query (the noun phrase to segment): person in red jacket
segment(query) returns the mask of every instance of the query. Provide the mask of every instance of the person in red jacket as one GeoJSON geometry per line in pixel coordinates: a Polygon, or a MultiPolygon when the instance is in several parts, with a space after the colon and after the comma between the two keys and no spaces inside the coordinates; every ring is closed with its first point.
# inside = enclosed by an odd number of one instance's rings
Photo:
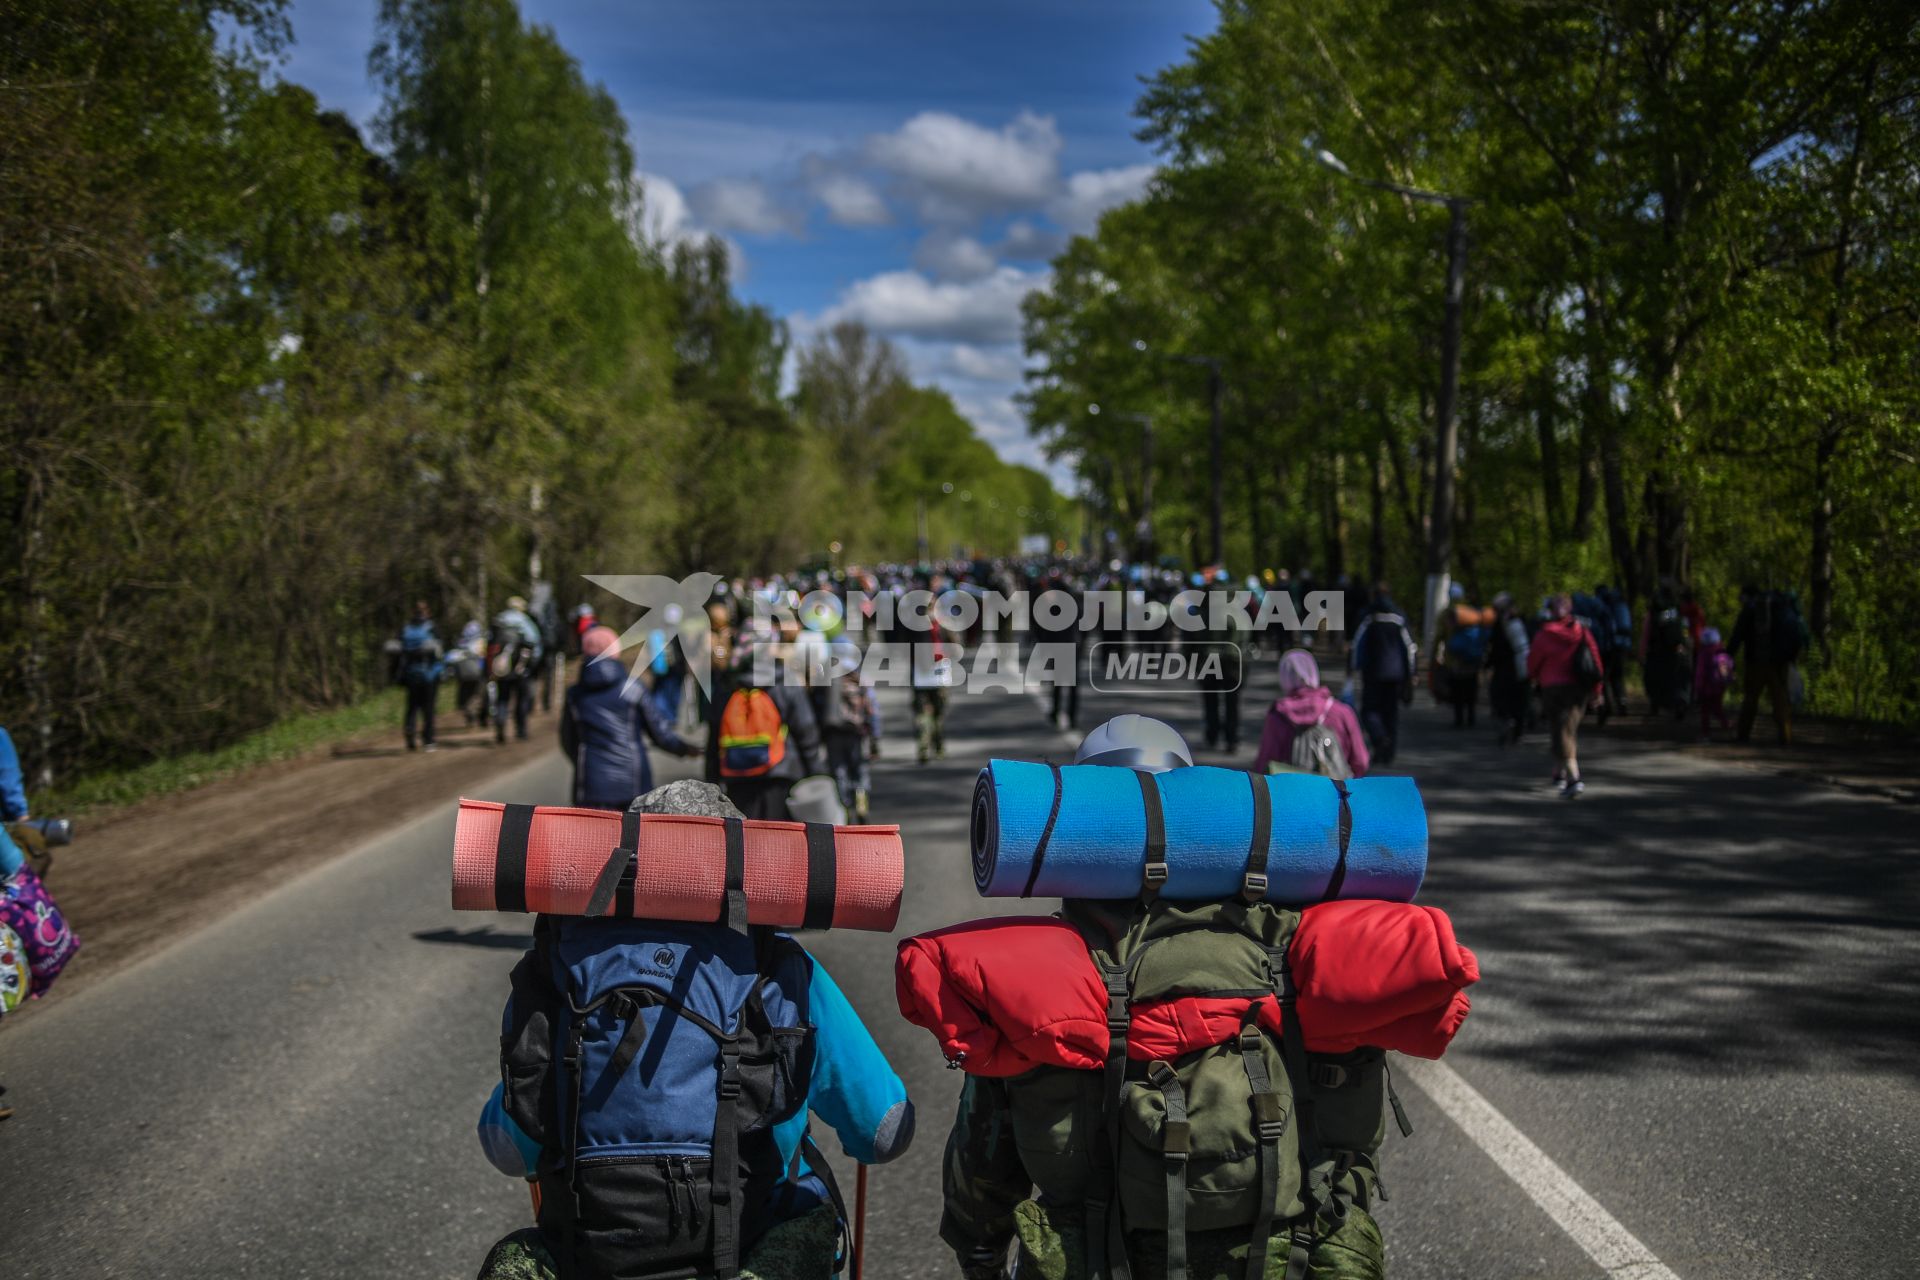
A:
{"type": "Polygon", "coordinates": [[[1605,672],[1598,646],[1590,632],[1573,614],[1572,597],[1561,593],[1550,601],[1550,618],[1531,641],[1527,663],[1528,679],[1540,689],[1544,708],[1552,725],[1551,750],[1558,763],[1553,779],[1565,798],[1577,797],[1584,790],[1576,755],[1577,730],[1584,711],[1598,700],[1605,672]],[[1590,670],[1582,672],[1582,654],[1591,657],[1590,670]]]}

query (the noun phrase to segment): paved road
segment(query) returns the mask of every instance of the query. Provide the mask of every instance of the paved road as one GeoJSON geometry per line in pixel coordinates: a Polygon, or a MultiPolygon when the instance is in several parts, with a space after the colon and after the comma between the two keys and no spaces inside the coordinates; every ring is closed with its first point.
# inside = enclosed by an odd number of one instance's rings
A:
{"type": "MultiPolygon", "coordinates": [[[[1920,888],[1913,865],[1913,810],[1645,746],[1589,748],[1589,795],[1569,804],[1546,792],[1544,755],[1495,750],[1488,733],[1455,733],[1426,713],[1414,715],[1399,765],[1422,780],[1435,836],[1426,900],[1448,908],[1487,973],[1450,1065],[1680,1280],[1911,1276],[1920,1059],[1920,888]]],[[[525,920],[454,914],[445,907],[449,809],[344,856],[129,970],[43,1010],[0,1036],[0,1068],[20,1112],[0,1129],[0,1193],[10,1276],[468,1277],[492,1238],[525,1220],[524,1192],[483,1164],[472,1136],[472,1117],[494,1078],[495,1029],[507,971],[526,938],[525,920]]],[[[1400,1280],[1513,1280],[1609,1274],[1467,1133],[1415,1086],[1402,1089],[1418,1132],[1387,1147],[1389,1265],[1400,1280]]],[[[972,773],[989,754],[1064,757],[1069,747],[1024,696],[956,698],[949,761],[919,769],[898,757],[881,768],[882,814],[906,824],[910,887],[902,934],[1001,909],[974,897],[962,842],[972,773]]],[[[892,1013],[891,943],[867,934],[808,938],[879,1034],[921,1107],[921,1140],[903,1161],[874,1173],[873,1278],[952,1276],[936,1238],[939,1149],[959,1078],[945,1071],[930,1040],[892,1013]]],[[[506,778],[493,797],[551,803],[566,793],[558,755],[506,778]]],[[[1091,697],[1082,722],[1120,710],[1156,710],[1197,731],[1191,699],[1091,697]]]]}

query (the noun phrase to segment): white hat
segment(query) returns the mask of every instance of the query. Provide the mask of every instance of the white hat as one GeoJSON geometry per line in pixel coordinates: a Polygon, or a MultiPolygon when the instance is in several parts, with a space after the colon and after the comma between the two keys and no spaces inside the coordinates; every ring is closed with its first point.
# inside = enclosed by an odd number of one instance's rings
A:
{"type": "Polygon", "coordinates": [[[1193,765],[1191,751],[1180,734],[1164,721],[1136,714],[1125,714],[1111,719],[1095,728],[1084,738],[1075,754],[1074,763],[1120,766],[1154,773],[1193,765]]]}

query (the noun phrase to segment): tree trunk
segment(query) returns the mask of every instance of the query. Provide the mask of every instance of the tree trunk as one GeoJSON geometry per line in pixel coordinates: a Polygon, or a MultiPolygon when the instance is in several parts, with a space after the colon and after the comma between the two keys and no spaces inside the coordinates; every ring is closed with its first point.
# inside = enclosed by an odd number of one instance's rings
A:
{"type": "Polygon", "coordinates": [[[1540,458],[1542,492],[1549,541],[1558,545],[1567,529],[1564,520],[1564,490],[1560,466],[1554,399],[1550,375],[1535,378],[1532,393],[1535,403],[1534,419],[1540,458]]]}
{"type": "Polygon", "coordinates": [[[1387,463],[1388,442],[1383,438],[1376,442],[1371,461],[1371,522],[1369,536],[1369,569],[1370,581],[1377,582],[1383,580],[1386,572],[1387,463]]]}

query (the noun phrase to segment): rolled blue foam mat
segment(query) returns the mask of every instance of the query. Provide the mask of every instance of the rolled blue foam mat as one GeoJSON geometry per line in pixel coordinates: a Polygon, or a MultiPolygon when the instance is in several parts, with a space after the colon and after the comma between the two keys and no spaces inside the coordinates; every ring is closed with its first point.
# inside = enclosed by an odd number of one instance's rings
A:
{"type": "Polygon", "coordinates": [[[983,896],[1125,898],[1141,892],[1148,844],[1147,800],[1142,791],[1143,778],[1157,789],[1165,835],[1167,876],[1160,895],[1175,900],[1210,900],[1236,895],[1243,885],[1255,824],[1254,786],[1265,787],[1272,802],[1267,850],[1268,901],[1298,904],[1329,898],[1413,901],[1423,879],[1428,855],[1428,829],[1422,800],[1412,778],[1384,777],[1347,781],[1351,824],[1344,869],[1340,870],[1340,797],[1332,780],[1305,774],[1256,775],[1217,767],[1179,768],[1153,776],[1116,766],[1070,765],[1056,768],[1040,763],[994,760],[978,775],[971,825],[971,846],[976,887],[983,896]]]}

